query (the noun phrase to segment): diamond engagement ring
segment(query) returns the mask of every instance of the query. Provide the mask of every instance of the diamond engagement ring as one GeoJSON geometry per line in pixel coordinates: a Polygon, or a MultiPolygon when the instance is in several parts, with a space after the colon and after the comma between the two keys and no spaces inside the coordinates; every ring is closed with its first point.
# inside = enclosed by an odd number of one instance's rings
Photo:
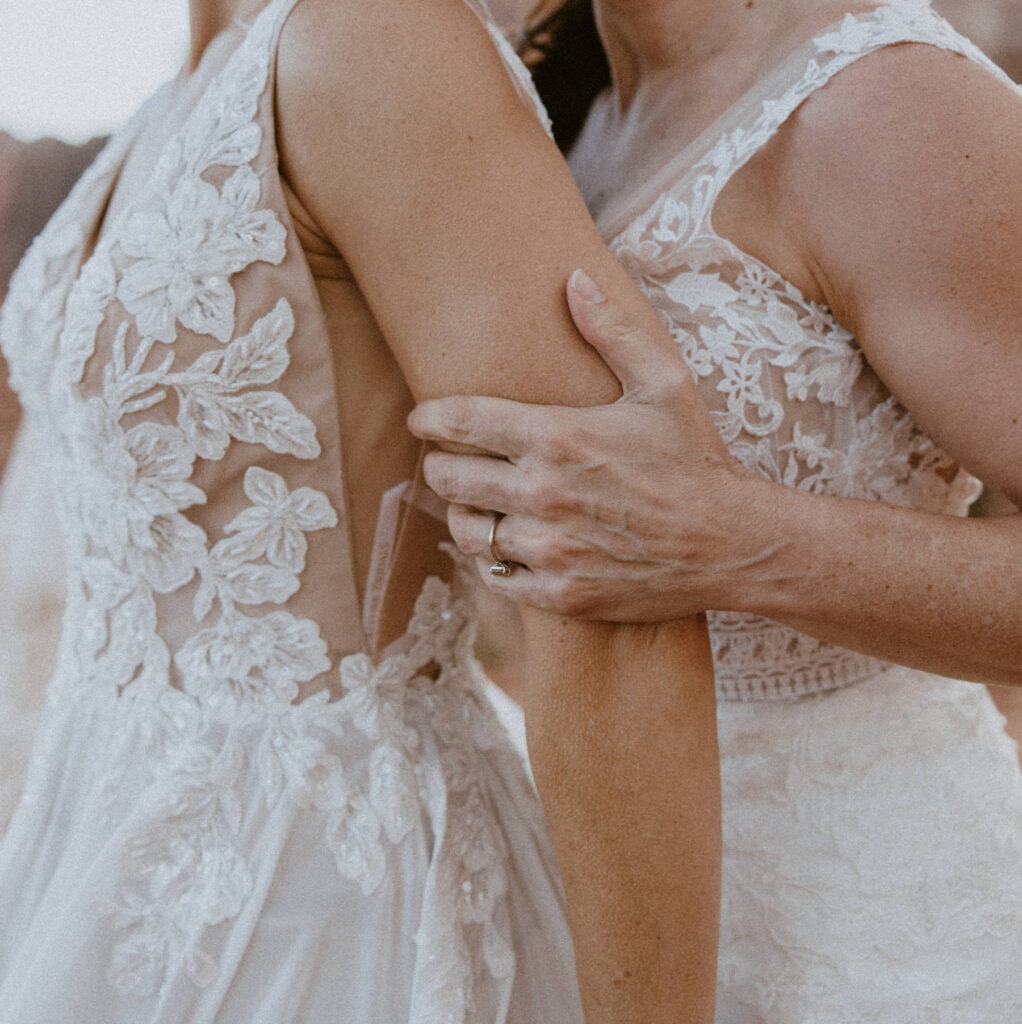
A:
{"type": "Polygon", "coordinates": [[[502,559],[496,547],[496,536],[497,526],[504,517],[503,513],[495,512],[493,522],[489,530],[488,545],[492,563],[489,567],[490,575],[508,577],[512,574],[512,564],[502,559]]]}

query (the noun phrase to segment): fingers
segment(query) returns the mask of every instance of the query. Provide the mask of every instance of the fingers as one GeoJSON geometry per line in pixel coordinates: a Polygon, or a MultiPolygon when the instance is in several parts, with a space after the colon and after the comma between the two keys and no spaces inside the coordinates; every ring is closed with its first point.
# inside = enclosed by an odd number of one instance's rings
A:
{"type": "Polygon", "coordinates": [[[516,603],[544,607],[540,602],[544,600],[541,587],[538,593],[534,583],[534,574],[524,566],[515,565],[510,576],[494,576],[488,571],[491,561],[488,555],[484,558],[480,557],[475,560],[476,569],[484,586],[495,594],[516,603]]]}
{"type": "Polygon", "coordinates": [[[510,576],[495,576],[489,573],[490,558],[476,558],[476,567],[484,586],[497,595],[518,604],[546,610],[560,615],[578,618],[591,618],[595,606],[585,593],[565,584],[563,578],[542,570],[535,571],[526,566],[515,565],[510,576]]]}
{"type": "MultiPolygon", "coordinates": [[[[453,504],[448,507],[448,526],[455,544],[465,554],[487,559],[487,565],[493,560],[489,546],[489,533],[494,520],[494,513],[460,505],[453,504]]],[[[495,548],[501,560],[525,564],[522,551],[519,546],[513,543],[513,523],[508,519],[501,519],[495,536],[495,548]]]]}
{"type": "Polygon", "coordinates": [[[476,568],[485,586],[496,594],[515,602],[573,617],[590,617],[598,607],[598,590],[581,585],[570,573],[556,571],[540,563],[552,562],[546,531],[535,521],[523,516],[503,518],[499,521],[494,540],[495,552],[490,551],[489,536],[493,521],[493,513],[453,505],[448,507],[448,525],[455,543],[462,552],[475,557],[476,568]],[[513,563],[511,575],[494,576],[489,570],[496,553],[502,561],[513,563]]]}
{"type": "MultiPolygon", "coordinates": [[[[494,538],[494,551],[501,561],[512,562],[521,567],[535,568],[549,560],[545,539],[549,535],[538,522],[526,516],[510,516],[500,519],[494,538]]],[[[448,526],[455,544],[463,553],[485,559],[488,565],[494,560],[490,550],[489,537],[495,513],[458,505],[449,505],[448,510],[448,526]]]]}
{"type": "Polygon", "coordinates": [[[449,502],[481,509],[510,513],[518,510],[518,502],[515,498],[514,487],[516,468],[505,460],[489,456],[481,456],[433,451],[426,456],[423,466],[423,474],[428,485],[438,496],[449,502]]]}
{"type": "Polygon", "coordinates": [[[442,443],[446,442],[470,446],[513,459],[517,458],[527,446],[531,431],[532,418],[542,413],[542,407],[530,406],[504,399],[489,397],[452,396],[448,398],[428,400],[421,403],[410,414],[407,421],[410,432],[421,439],[442,443]]]}
{"type": "Polygon", "coordinates": [[[623,385],[625,395],[639,392],[658,391],[666,379],[673,381],[681,370],[687,378],[688,373],[679,353],[666,349],[661,341],[628,319],[620,307],[605,297],[596,284],[582,269],[576,269],[568,280],[567,297],[573,319],[582,336],[594,347],[623,385]]]}

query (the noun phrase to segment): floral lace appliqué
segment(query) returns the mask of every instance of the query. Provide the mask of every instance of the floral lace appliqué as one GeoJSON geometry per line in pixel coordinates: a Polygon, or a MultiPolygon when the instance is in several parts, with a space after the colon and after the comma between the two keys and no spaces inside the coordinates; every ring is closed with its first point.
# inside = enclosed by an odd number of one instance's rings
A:
{"type": "MultiPolygon", "coordinates": [[[[866,15],[847,17],[837,30],[814,39],[815,53],[795,69],[791,84],[782,94],[766,99],[755,115],[725,132],[669,190],[618,235],[611,247],[667,320],[722,437],[734,456],[746,467],[780,484],[819,493],[876,500],[943,513],[963,515],[980,486],[934,446],[877,379],[851,334],[822,306],[809,300],[772,269],[716,234],[711,221],[714,204],[728,182],[809,96],[855,60],[883,46],[905,41],[927,42],[992,65],[920,0],[897,0],[866,15]]],[[[711,619],[719,693],[730,698],[788,697],[853,682],[885,667],[878,661],[822,643],[759,617],[714,613],[711,619]]]]}

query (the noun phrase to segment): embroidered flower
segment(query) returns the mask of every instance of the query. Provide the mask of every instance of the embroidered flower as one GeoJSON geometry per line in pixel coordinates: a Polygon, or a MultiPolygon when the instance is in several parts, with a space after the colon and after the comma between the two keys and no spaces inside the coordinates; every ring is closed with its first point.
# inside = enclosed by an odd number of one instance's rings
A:
{"type": "Polygon", "coordinates": [[[716,388],[727,395],[729,408],[749,402],[759,405],[763,403],[765,399],[760,383],[762,372],[760,364],[746,353],[741,360],[722,359],[719,364],[723,375],[716,388]]]}
{"type": "Polygon", "coordinates": [[[162,210],[137,212],[127,218],[120,240],[121,250],[135,261],[125,268],[116,294],[127,311],[135,317],[139,333],[162,342],[174,342],[177,333],[176,322],[197,333],[211,335],[226,344],[234,332],[234,291],[228,278],[258,259],[278,264],[284,257],[285,232],[272,210],[256,209],[260,194],[259,178],[245,165],[234,172],[221,190],[196,177],[186,177],[175,184],[164,200],[162,210]]]}
{"type": "Polygon", "coordinates": [[[298,695],[298,683],[306,682],[331,668],[325,645],[314,622],[297,619],[286,611],[277,611],[256,619],[237,612],[222,615],[215,627],[195,633],[173,657],[185,690],[200,699],[221,702],[226,699],[275,705],[290,704],[298,695]]]}
{"type": "Polygon", "coordinates": [[[107,977],[121,993],[146,995],[155,990],[168,964],[182,963],[195,986],[204,987],[213,981],[219,968],[215,959],[197,944],[203,929],[236,916],[253,888],[253,877],[235,841],[241,826],[241,810],[234,789],[244,762],[238,744],[228,741],[219,752],[191,742],[172,750],[173,768],[145,794],[139,812],[149,823],[126,844],[123,867],[128,886],[119,903],[108,910],[116,927],[127,934],[115,949],[107,977]]]}
{"type": "Polygon", "coordinates": [[[96,251],[84,267],[69,295],[65,321],[66,327],[59,340],[60,355],[70,381],[80,381],[86,363],[94,351],[96,332],[116,291],[116,277],[113,265],[104,247],[96,251]]]}
{"type": "Polygon", "coordinates": [[[677,244],[681,241],[688,230],[692,219],[690,210],[687,204],[679,201],[674,197],[668,197],[663,204],[662,212],[651,235],[660,243],[677,244]]]}
{"type": "Polygon", "coordinates": [[[404,711],[404,690],[411,676],[406,659],[399,656],[386,659],[377,666],[368,655],[360,653],[343,658],[339,667],[340,680],[347,693],[345,700],[357,728],[372,739],[388,738],[412,741],[413,737],[406,734],[403,723],[404,711]]]}
{"type": "Polygon", "coordinates": [[[313,423],[305,416],[279,391],[251,391],[246,389],[276,382],[290,363],[286,345],[294,329],[293,314],[287,300],[281,299],[270,313],[259,319],[248,333],[232,341],[225,351],[204,352],[187,371],[165,377],[165,382],[175,389],[179,400],[178,423],[199,455],[208,459],[222,459],[232,437],[250,444],[260,444],[275,452],[292,454],[305,459],[317,457],[320,452],[313,423]]]}
{"type": "Polygon", "coordinates": [[[76,435],[79,460],[76,486],[88,536],[96,548],[128,572],[137,574],[159,593],[171,592],[187,583],[204,552],[206,539],[204,532],[179,513],[185,508],[205,502],[204,492],[188,482],[194,456],[178,428],[156,423],[142,423],[126,432],[111,418],[103,400],[94,397],[80,406],[76,435]]]}
{"type": "Polygon", "coordinates": [[[333,527],[338,520],[325,495],[310,488],[302,488],[289,492],[282,477],[254,465],[246,471],[244,488],[253,505],[238,515],[225,529],[234,534],[217,543],[201,566],[202,581],[193,603],[195,618],[201,621],[210,611],[213,600],[218,598],[226,610],[234,604],[284,603],[299,588],[298,574],[304,569],[307,543],[303,532],[333,527]],[[269,564],[259,562],[265,557],[269,564]]]}
{"type": "Polygon", "coordinates": [[[463,601],[453,599],[449,587],[435,577],[428,577],[416,602],[413,615],[408,625],[408,633],[418,638],[412,656],[424,661],[429,658],[446,659],[453,649],[458,638],[463,632],[468,615],[463,601]]]}
{"type": "Polygon", "coordinates": [[[753,263],[743,268],[738,276],[736,285],[750,305],[759,306],[765,303],[772,295],[777,282],[777,275],[761,264],[753,263]]]}
{"type": "Polygon", "coordinates": [[[289,493],[283,477],[254,465],[245,472],[244,491],[253,504],[238,515],[226,528],[226,532],[236,534],[227,544],[232,556],[252,560],[265,556],[272,565],[286,568],[298,574],[304,569],[307,546],[305,532],[337,526],[337,515],[323,493],[304,486],[289,493]]]}

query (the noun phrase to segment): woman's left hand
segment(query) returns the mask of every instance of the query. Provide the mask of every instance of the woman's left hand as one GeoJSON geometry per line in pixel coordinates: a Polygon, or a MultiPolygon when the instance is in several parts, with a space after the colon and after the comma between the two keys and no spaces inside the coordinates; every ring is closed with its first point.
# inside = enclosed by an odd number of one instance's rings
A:
{"type": "Polygon", "coordinates": [[[578,329],[620,379],[624,395],[614,404],[581,409],[523,404],[487,397],[458,397],[421,403],[408,420],[413,434],[439,443],[467,445],[492,455],[430,452],[424,465],[428,485],[449,503],[449,529],[462,552],[478,557],[482,576],[492,589],[516,601],[574,616],[622,621],[653,621],[679,618],[712,607],[726,606],[725,595],[734,574],[770,557],[770,551],[757,544],[754,517],[768,505],[769,484],[743,470],[728,453],[699,398],[684,359],[636,328],[578,271],[568,285],[568,301],[578,329]],[[510,577],[490,576],[489,532],[496,512],[502,513],[494,544],[501,558],[518,564],[510,577]]]}

